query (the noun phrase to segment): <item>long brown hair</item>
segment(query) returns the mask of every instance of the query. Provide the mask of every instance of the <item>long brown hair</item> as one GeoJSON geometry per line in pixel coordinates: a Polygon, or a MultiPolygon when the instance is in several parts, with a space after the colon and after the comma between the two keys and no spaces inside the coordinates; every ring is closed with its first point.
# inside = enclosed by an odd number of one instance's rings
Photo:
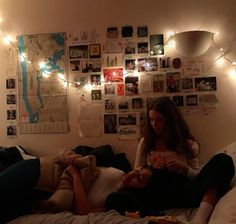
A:
{"type": "Polygon", "coordinates": [[[188,126],[181,113],[179,109],[174,102],[167,97],[159,97],[148,109],[147,114],[146,129],[144,137],[144,148],[147,153],[154,149],[155,145],[155,141],[159,136],[156,134],[151,125],[149,115],[149,111],[152,110],[156,111],[160,113],[164,116],[165,120],[164,136],[164,140],[168,148],[173,151],[182,152],[186,153],[186,155],[191,157],[189,153],[187,141],[189,139],[195,140],[191,134],[188,126]]]}

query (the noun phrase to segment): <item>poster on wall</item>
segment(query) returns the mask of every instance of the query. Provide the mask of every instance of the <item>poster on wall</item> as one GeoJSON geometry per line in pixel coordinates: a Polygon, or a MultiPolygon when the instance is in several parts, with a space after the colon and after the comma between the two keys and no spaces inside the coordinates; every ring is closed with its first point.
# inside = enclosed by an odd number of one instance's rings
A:
{"type": "Polygon", "coordinates": [[[67,95],[68,87],[62,80],[58,78],[58,74],[65,75],[66,70],[65,49],[65,43],[66,37],[65,33],[51,33],[47,34],[43,34],[21,35],[17,36],[19,53],[21,56],[26,55],[24,59],[19,61],[19,133],[53,133],[68,132],[68,112],[67,95]]]}

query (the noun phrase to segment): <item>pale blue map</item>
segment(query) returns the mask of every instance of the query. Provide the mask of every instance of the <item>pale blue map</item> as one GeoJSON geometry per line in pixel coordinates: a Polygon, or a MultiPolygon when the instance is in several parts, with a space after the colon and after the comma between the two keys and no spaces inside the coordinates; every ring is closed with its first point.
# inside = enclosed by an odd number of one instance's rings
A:
{"type": "Polygon", "coordinates": [[[18,48],[20,56],[19,75],[19,124],[20,133],[43,133],[68,132],[68,114],[67,93],[68,87],[67,83],[59,78],[59,75],[66,75],[66,56],[65,51],[66,47],[65,43],[66,37],[65,33],[52,33],[48,34],[42,34],[22,35],[18,36],[18,48]]]}

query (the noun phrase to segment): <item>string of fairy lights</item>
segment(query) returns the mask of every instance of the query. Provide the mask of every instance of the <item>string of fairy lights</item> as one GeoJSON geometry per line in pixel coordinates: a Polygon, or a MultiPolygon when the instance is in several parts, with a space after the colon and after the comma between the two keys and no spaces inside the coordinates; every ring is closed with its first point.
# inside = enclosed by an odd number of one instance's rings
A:
{"type": "MultiPolygon", "coordinates": [[[[40,70],[42,73],[44,77],[48,77],[53,74],[46,68],[46,62],[41,62],[37,65],[34,65],[27,57],[25,53],[20,53],[19,49],[17,45],[17,42],[14,42],[11,37],[10,37],[4,32],[0,29],[0,35],[2,36],[5,43],[12,46],[17,52],[18,57],[20,62],[24,62],[31,65],[34,69],[38,71],[40,70]]],[[[213,34],[211,40],[214,47],[220,52],[220,57],[218,58],[222,58],[226,61],[231,64],[233,69],[230,73],[236,75],[236,61],[233,60],[227,56],[224,50],[220,45],[216,43],[215,38],[214,39],[215,34],[213,34]]],[[[65,74],[59,73],[57,73],[56,76],[57,78],[65,83],[70,85],[73,84],[77,84],[77,86],[79,86],[83,83],[76,81],[72,81],[67,78],[66,78],[65,74]]],[[[165,46],[168,45],[175,46],[175,37],[174,39],[175,34],[170,34],[166,41],[163,45],[165,46]]],[[[86,81],[86,82],[82,84],[92,84],[88,81],[86,81]]],[[[163,52],[158,52],[160,53],[156,56],[161,56],[163,52]]],[[[101,79],[101,83],[103,82],[101,79]]]]}

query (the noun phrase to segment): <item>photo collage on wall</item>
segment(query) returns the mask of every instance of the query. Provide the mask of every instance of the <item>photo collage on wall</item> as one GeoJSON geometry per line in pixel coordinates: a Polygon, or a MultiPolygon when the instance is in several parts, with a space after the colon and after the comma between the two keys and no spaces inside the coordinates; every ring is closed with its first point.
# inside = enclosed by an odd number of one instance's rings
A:
{"type": "Polygon", "coordinates": [[[194,60],[178,57],[170,57],[165,53],[164,35],[161,33],[151,35],[148,26],[140,26],[136,27],[132,26],[114,27],[106,27],[106,41],[102,43],[95,42],[87,43],[79,43],[69,45],[69,62],[70,74],[74,73],[75,81],[80,84],[74,85],[83,96],[87,95],[83,100],[91,103],[101,103],[103,106],[103,134],[118,134],[121,139],[130,138],[139,138],[142,134],[145,121],[145,114],[148,104],[157,98],[163,96],[169,97],[172,100],[179,106],[181,110],[195,108],[213,108],[217,106],[218,102],[216,94],[217,88],[217,83],[216,76],[209,74],[205,74],[204,67],[204,61],[198,60],[194,60]],[[87,84],[91,85],[87,92],[83,89],[87,84]]]}

